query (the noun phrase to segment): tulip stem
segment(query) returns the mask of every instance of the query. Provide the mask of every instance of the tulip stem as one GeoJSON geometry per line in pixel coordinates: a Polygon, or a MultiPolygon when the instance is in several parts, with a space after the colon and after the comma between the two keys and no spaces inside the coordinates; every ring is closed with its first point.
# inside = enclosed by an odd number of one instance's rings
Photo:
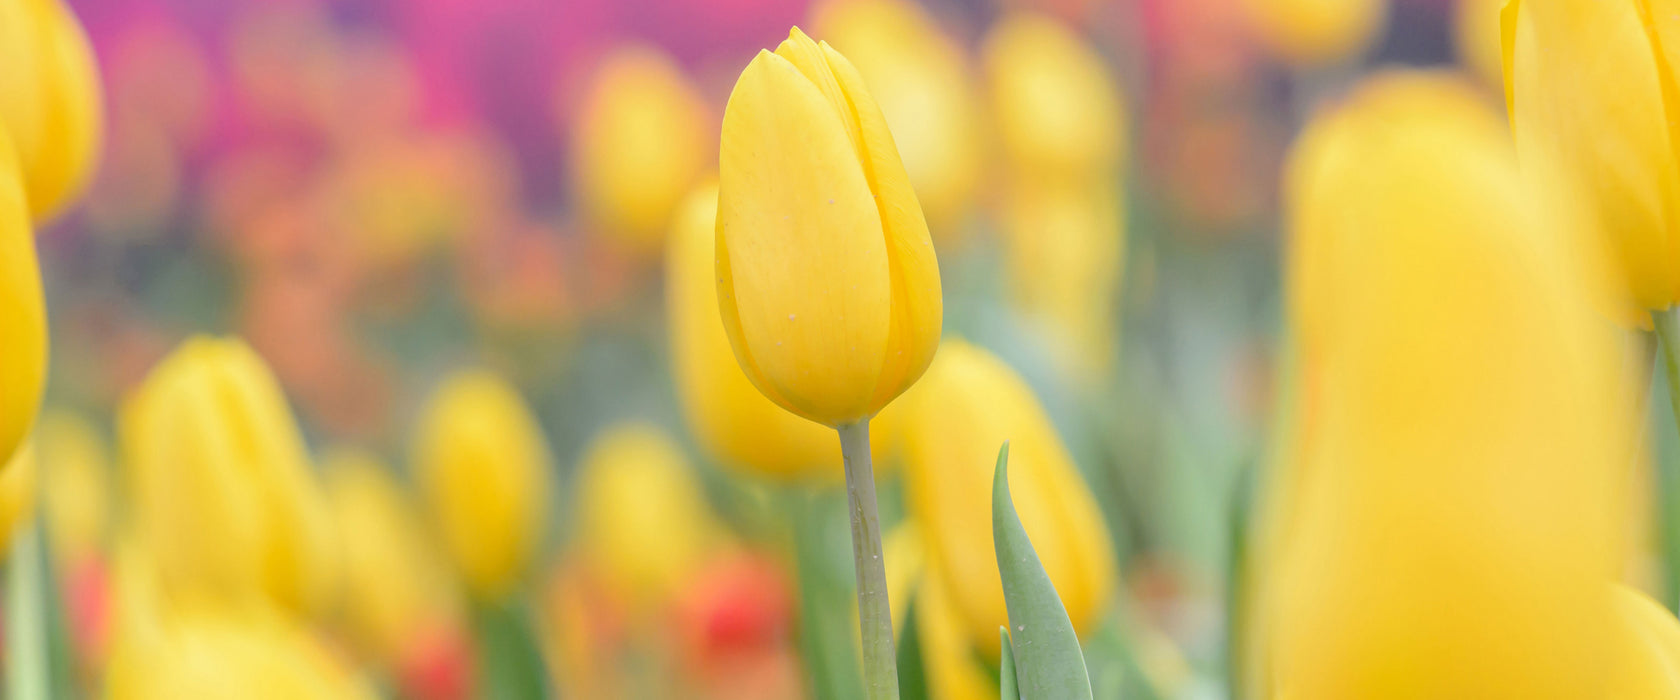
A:
{"type": "Polygon", "coordinates": [[[872,700],[897,700],[899,693],[897,678],[896,655],[886,581],[883,549],[872,466],[867,419],[838,427],[846,480],[854,557],[862,648],[862,667],[867,699],[872,700]]]}
{"type": "MultiPolygon", "coordinates": [[[[1659,502],[1663,510],[1660,519],[1664,526],[1661,538],[1667,551],[1666,562],[1669,594],[1664,606],[1673,611],[1680,602],[1675,599],[1674,591],[1680,590],[1680,551],[1675,551],[1680,544],[1680,532],[1676,532],[1676,509],[1680,507],[1680,498],[1676,498],[1676,490],[1680,488],[1680,484],[1672,466],[1659,459],[1657,464],[1659,480],[1659,502]]],[[[1680,430],[1680,315],[1680,307],[1652,312],[1653,323],[1664,362],[1664,372],[1667,382],[1667,391],[1677,429],[1680,430]]]]}

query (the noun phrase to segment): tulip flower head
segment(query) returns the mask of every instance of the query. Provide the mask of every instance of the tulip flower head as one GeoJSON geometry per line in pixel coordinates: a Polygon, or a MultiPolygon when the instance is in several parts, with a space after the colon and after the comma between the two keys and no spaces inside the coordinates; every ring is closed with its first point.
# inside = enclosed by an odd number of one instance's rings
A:
{"type": "MultiPolygon", "coordinates": [[[[47,333],[44,301],[22,169],[11,138],[0,128],[0,336],[8,339],[0,354],[0,464],[10,458],[28,433],[38,411],[47,368],[47,333]]],[[[0,91],[0,110],[5,103],[4,93],[0,91]]]]}
{"type": "Polygon", "coordinates": [[[621,47],[604,57],[576,118],[572,143],[572,179],[576,200],[592,231],[624,251],[644,256],[658,252],[670,214],[706,167],[711,140],[708,131],[717,122],[675,61],[653,46],[635,44],[621,47]]]}
{"type": "MultiPolygon", "coordinates": [[[[760,393],[742,371],[721,321],[715,271],[717,185],[713,182],[700,185],[677,211],[666,253],[666,289],[672,371],[687,426],[702,448],[724,466],[779,480],[839,480],[842,467],[833,431],[788,412],[760,393]]],[[[875,441],[878,457],[886,441],[875,441]]]]}
{"type": "Polygon", "coordinates": [[[439,532],[445,550],[473,593],[492,601],[508,594],[517,586],[532,563],[544,531],[550,495],[550,452],[536,420],[516,390],[499,377],[486,371],[468,370],[449,377],[430,397],[418,420],[411,454],[422,497],[439,532]]]}
{"type": "Polygon", "coordinates": [[[647,425],[627,425],[614,428],[596,439],[583,460],[578,484],[580,553],[608,588],[642,609],[669,603],[722,543],[722,529],[715,520],[696,475],[676,444],[660,430],[647,425]]]}
{"type": "Polygon", "coordinates": [[[1680,150],[1673,114],[1680,106],[1675,88],[1672,53],[1680,44],[1680,30],[1672,19],[1674,8],[1666,3],[1574,0],[1536,1],[1510,0],[1502,13],[1505,84],[1512,128],[1524,166],[1547,161],[1569,176],[1592,210],[1599,234],[1614,252],[1626,308],[1640,310],[1635,322],[1649,328],[1648,310],[1664,310],[1680,300],[1680,150]]]}
{"type": "Polygon", "coordinates": [[[1267,497],[1267,538],[1256,554],[1260,574],[1257,696],[1298,700],[1434,698],[1452,699],[1638,697],[1603,692],[1613,651],[1607,588],[1626,549],[1619,516],[1625,512],[1631,396],[1616,369],[1617,347],[1587,301],[1590,279],[1575,239],[1555,229],[1563,222],[1521,176],[1499,120],[1458,80],[1433,74],[1393,73],[1372,79],[1336,108],[1312,120],[1291,156],[1287,182],[1292,236],[1288,290],[1301,380],[1286,462],[1267,497]]]}
{"type": "Polygon", "coordinates": [[[131,494],[129,513],[135,533],[156,562],[166,590],[190,592],[224,600],[266,598],[292,610],[315,613],[323,606],[334,576],[330,516],[304,444],[280,386],[262,358],[241,340],[200,337],[189,339],[155,367],[123,405],[119,419],[125,481],[131,494]]]}
{"type": "Polygon", "coordinates": [[[999,653],[998,627],[1009,622],[992,539],[990,494],[997,450],[1006,440],[1010,443],[1010,490],[1022,522],[1076,629],[1083,633],[1094,629],[1112,598],[1118,575],[1111,537],[1095,499],[1037,399],[1024,380],[999,358],[961,341],[948,341],[928,374],[895,411],[902,411],[907,510],[921,525],[931,567],[943,571],[955,609],[959,610],[972,646],[994,659],[999,653]]]}
{"type": "Polygon", "coordinates": [[[40,455],[44,520],[54,559],[62,566],[74,566],[94,557],[101,557],[106,549],[112,502],[110,464],[107,441],[87,418],[63,410],[51,410],[43,414],[33,436],[40,455]]]}
{"type": "Polygon", "coordinates": [[[942,303],[937,261],[920,206],[883,115],[854,66],[826,43],[817,43],[795,28],[775,52],[761,51],[742,73],[730,97],[723,121],[716,240],[716,266],[719,301],[725,328],[742,369],[760,391],[788,411],[824,425],[841,426],[868,419],[917,380],[932,360],[941,331],[942,303]]]}
{"type": "Polygon", "coordinates": [[[103,110],[97,66],[88,39],[73,14],[62,0],[10,0],[0,4],[0,64],[8,67],[0,73],[0,129],[8,130],[16,143],[33,219],[38,222],[51,219],[83,190],[91,179],[95,158],[101,146],[103,110]]]}
{"type": "Polygon", "coordinates": [[[1129,116],[1115,78],[1102,56],[1073,29],[1050,16],[1021,12],[1005,16],[987,33],[983,53],[997,135],[1009,169],[1019,178],[1037,179],[1042,187],[1045,180],[1081,182],[1118,175],[1126,157],[1129,116]]]}

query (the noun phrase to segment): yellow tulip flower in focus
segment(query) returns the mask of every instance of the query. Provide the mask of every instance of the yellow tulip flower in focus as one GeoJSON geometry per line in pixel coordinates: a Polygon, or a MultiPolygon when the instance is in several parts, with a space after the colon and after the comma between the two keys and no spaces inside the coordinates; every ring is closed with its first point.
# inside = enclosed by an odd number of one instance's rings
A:
{"type": "Polygon", "coordinates": [[[831,47],[817,43],[795,28],[775,52],[761,51],[739,77],[723,118],[716,247],[718,294],[725,328],[742,368],[760,391],[787,410],[824,425],[839,426],[865,421],[916,381],[932,359],[941,333],[942,303],[937,261],[920,206],[883,115],[854,66],[831,47]]]}
{"type": "Polygon", "coordinates": [[[672,59],[651,45],[634,44],[616,48],[602,59],[576,118],[571,143],[571,179],[577,205],[594,232],[624,250],[640,256],[657,255],[672,211],[696,181],[709,161],[708,150],[713,142],[707,131],[716,123],[705,104],[672,59]]]}
{"type": "Polygon", "coordinates": [[[425,534],[422,520],[410,494],[374,456],[359,451],[341,448],[323,458],[326,488],[339,533],[343,567],[343,616],[353,639],[366,654],[389,669],[397,668],[440,627],[458,623],[455,599],[444,564],[425,534]]]}
{"type": "Polygon", "coordinates": [[[1663,311],[1680,300],[1680,136],[1673,127],[1677,101],[1673,69],[1680,44],[1680,27],[1671,18],[1680,7],[1671,2],[1571,0],[1537,1],[1510,0],[1501,15],[1506,88],[1512,128],[1524,163],[1553,162],[1589,203],[1601,236],[1612,243],[1628,307],[1640,310],[1639,325],[1651,325],[1644,310],[1663,311]]]}
{"type": "Polygon", "coordinates": [[[429,398],[415,427],[412,458],[420,491],[446,551],[472,591],[483,599],[499,599],[520,585],[535,556],[545,528],[550,494],[550,453],[537,421],[518,392],[501,378],[486,371],[468,370],[449,377],[429,398]]]}
{"type": "Polygon", "coordinates": [[[217,599],[238,600],[264,596],[294,611],[313,612],[322,608],[334,577],[330,514],[311,467],[311,460],[278,382],[262,358],[240,339],[197,337],[188,340],[155,367],[122,405],[119,427],[131,525],[143,545],[153,553],[167,589],[206,594],[217,599]]]}
{"type": "Polygon", "coordinates": [[[74,15],[62,0],[8,0],[0,3],[0,64],[8,67],[0,73],[0,126],[9,132],[17,144],[33,219],[38,222],[52,218],[82,191],[90,181],[102,139],[103,107],[98,69],[90,43],[74,15]]]}
{"type": "MultiPolygon", "coordinates": [[[[10,458],[28,433],[38,411],[47,368],[48,343],[44,299],[21,167],[11,139],[0,129],[0,338],[8,339],[0,355],[0,464],[10,458]]],[[[0,109],[4,109],[6,92],[0,91],[0,109]]]]}
{"type": "Polygon", "coordinates": [[[584,560],[613,594],[623,596],[638,610],[669,603],[723,542],[723,531],[715,520],[697,477],[678,447],[665,433],[649,425],[630,424],[613,428],[596,438],[584,457],[578,478],[579,544],[584,560]]]}
{"type": "MultiPolygon", "coordinates": [[[[730,468],[785,480],[839,481],[842,463],[833,431],[787,412],[754,388],[737,363],[719,313],[714,254],[718,187],[710,182],[697,188],[677,211],[666,254],[666,296],[672,369],[678,396],[690,432],[713,458],[730,468]]],[[[878,456],[886,440],[877,440],[874,445],[878,456]]]]}
{"type": "Polygon", "coordinates": [[[1498,116],[1476,106],[1474,90],[1450,76],[1394,72],[1372,79],[1338,107],[1312,120],[1292,153],[1287,181],[1291,238],[1288,290],[1300,378],[1281,471],[1269,483],[1258,564],[1255,697],[1313,700],[1426,698],[1456,700],[1640,697],[1607,693],[1617,646],[1608,587],[1625,556],[1632,395],[1617,369],[1618,347],[1589,302],[1588,252],[1557,227],[1564,221],[1522,178],[1498,116]]]}
{"type": "Polygon", "coordinates": [[[899,148],[907,173],[928,220],[933,238],[941,245],[959,243],[969,229],[963,225],[978,196],[982,170],[980,100],[963,51],[916,2],[909,0],[829,0],[813,9],[813,28],[854,63],[882,111],[899,148]]]}
{"type": "Polygon", "coordinates": [[[925,379],[905,397],[902,409],[907,511],[921,526],[931,567],[942,570],[972,646],[994,660],[999,654],[998,627],[1009,622],[992,539],[990,494],[997,451],[1006,440],[1010,443],[1010,490],[1022,522],[1076,629],[1083,634],[1095,628],[1114,595],[1118,577],[1111,537],[1097,503],[1032,390],[1006,363],[986,351],[959,341],[947,341],[925,379]]]}
{"type": "Polygon", "coordinates": [[[87,418],[67,411],[51,410],[43,414],[33,436],[40,456],[44,521],[54,559],[60,566],[72,566],[105,553],[112,509],[110,461],[106,440],[87,418]]]}
{"type": "Polygon", "coordinates": [[[1243,0],[1250,27],[1256,38],[1266,49],[1284,61],[1297,67],[1308,68],[1338,63],[1359,57],[1381,34],[1387,23],[1388,0],[1243,0]]]}

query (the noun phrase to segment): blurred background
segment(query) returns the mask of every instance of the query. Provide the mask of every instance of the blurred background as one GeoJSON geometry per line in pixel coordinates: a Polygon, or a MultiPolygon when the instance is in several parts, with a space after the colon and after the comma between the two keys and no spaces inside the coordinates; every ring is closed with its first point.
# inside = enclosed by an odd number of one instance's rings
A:
{"type": "MultiPolygon", "coordinates": [[[[1099,509],[1119,575],[1091,614],[1087,646],[1112,650],[1093,668],[1100,689],[1158,698],[1228,698],[1226,613],[1233,537],[1249,471],[1265,457],[1280,351],[1279,164],[1302,119],[1366,71],[1393,63],[1463,71],[1502,110],[1494,0],[289,0],[73,0],[104,78],[105,144],[90,190],[38,238],[51,322],[52,367],[38,446],[63,675],[81,692],[102,688],[111,652],[124,526],[139,497],[123,463],[141,459],[127,407],[158,363],[191,335],[239,335],[273,372],[306,444],[307,479],[318,482],[333,544],[333,593],[303,619],[309,646],[389,697],[778,698],[845,697],[851,575],[843,497],[828,479],[742,467],[706,403],[681,369],[676,261],[665,246],[691,193],[714,177],[722,107],[742,67],[796,24],[853,59],[886,113],[931,225],[945,288],[945,334],[994,355],[1032,389],[1099,509]],[[529,512],[506,533],[469,532],[440,521],[477,510],[529,512]],[[484,479],[496,459],[536,465],[450,505],[451,479],[484,479]],[[428,461],[464,460],[464,476],[428,477],[428,461]],[[449,445],[447,422],[469,423],[466,448],[449,445]]],[[[890,566],[916,572],[931,525],[914,523],[894,439],[878,436],[890,566]]],[[[969,697],[927,653],[939,633],[918,607],[933,697],[969,697]]],[[[996,643],[989,651],[959,641],[954,663],[995,675],[996,643]]]]}

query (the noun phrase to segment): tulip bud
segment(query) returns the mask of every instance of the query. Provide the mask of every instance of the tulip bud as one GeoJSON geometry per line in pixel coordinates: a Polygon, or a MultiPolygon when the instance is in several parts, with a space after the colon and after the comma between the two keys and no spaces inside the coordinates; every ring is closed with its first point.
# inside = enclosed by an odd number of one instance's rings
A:
{"type": "Polygon", "coordinates": [[[351,637],[365,654],[391,670],[400,667],[436,630],[458,622],[444,565],[424,533],[420,516],[409,493],[374,456],[355,450],[341,449],[324,458],[326,490],[339,534],[343,567],[343,614],[351,637]]]}
{"type": "Polygon", "coordinates": [[[962,50],[917,3],[907,0],[828,0],[812,11],[815,31],[827,38],[854,63],[882,111],[899,148],[910,181],[928,219],[932,235],[940,245],[959,243],[969,231],[963,221],[974,205],[981,179],[980,107],[976,89],[962,50]]]}
{"type": "MultiPolygon", "coordinates": [[[[1680,209],[1680,159],[1676,155],[1672,114],[1676,108],[1670,53],[1680,42],[1680,30],[1668,16],[1672,9],[1655,9],[1642,2],[1569,0],[1530,2],[1510,0],[1503,13],[1506,94],[1517,145],[1525,166],[1540,160],[1552,161],[1588,201],[1600,236],[1612,244],[1627,307],[1643,310],[1663,310],[1680,300],[1680,209]]],[[[1649,314],[1639,313],[1640,325],[1650,327],[1649,314]]]]}
{"type": "Polygon", "coordinates": [[[603,58],[576,118],[571,144],[573,162],[570,175],[577,204],[594,234],[601,235],[621,249],[640,256],[657,254],[673,210],[707,165],[714,116],[672,59],[653,46],[636,44],[618,48],[603,58]]]}
{"type": "Polygon", "coordinates": [[[264,596],[295,611],[319,611],[332,583],[331,521],[300,433],[276,378],[261,358],[239,339],[191,338],[156,366],[125,402],[118,420],[133,528],[143,544],[155,557],[165,587],[236,601],[264,596]]]}
{"type": "Polygon", "coordinates": [[[550,493],[550,453],[538,423],[516,390],[499,377],[485,371],[468,370],[449,377],[428,399],[415,428],[412,457],[422,497],[440,534],[444,548],[471,590],[483,599],[498,599],[513,591],[531,565],[545,529],[550,493]]]}
{"type": "Polygon", "coordinates": [[[988,32],[983,51],[997,133],[1012,180],[1060,181],[1118,177],[1124,163],[1129,120],[1124,100],[1104,59],[1072,29],[1047,16],[1023,12],[1005,16],[988,32]]]}
{"type": "Polygon", "coordinates": [[[8,549],[13,534],[24,528],[33,517],[37,498],[38,463],[34,446],[27,442],[12,457],[0,472],[0,553],[8,549]]]}
{"type": "Polygon", "coordinates": [[[1589,281],[1576,240],[1556,230],[1561,219],[1522,180],[1500,124],[1461,82],[1435,74],[1397,73],[1373,79],[1337,108],[1310,123],[1291,156],[1287,181],[1291,242],[1288,289],[1300,378],[1285,462],[1266,496],[1268,538],[1257,553],[1260,664],[1255,688],[1265,696],[1313,700],[1337,698],[1551,698],[1630,697],[1604,693],[1605,668],[1612,660],[1607,589],[1626,546],[1621,521],[1628,483],[1631,394],[1616,369],[1617,347],[1586,299],[1589,281]]]}
{"type": "Polygon", "coordinates": [[[669,603],[723,542],[723,533],[713,515],[700,483],[680,450],[662,431],[647,425],[625,425],[611,429],[596,439],[583,460],[577,482],[580,556],[610,591],[627,598],[633,609],[646,610],[669,603]]]}
{"type": "Polygon", "coordinates": [[[1008,365],[982,349],[957,341],[948,341],[922,383],[906,399],[902,410],[907,509],[921,526],[928,552],[929,565],[943,571],[972,645],[990,658],[999,656],[998,626],[1009,623],[992,537],[990,492],[997,449],[1007,440],[1010,444],[1010,491],[1023,524],[1076,629],[1082,634],[1096,627],[1113,596],[1117,578],[1117,566],[1111,538],[1096,501],[1031,389],[1008,365]]]}
{"type": "MultiPolygon", "coordinates": [[[[811,479],[837,481],[843,470],[833,431],[783,410],[752,386],[736,360],[721,319],[715,273],[716,185],[708,182],[695,190],[675,215],[666,257],[666,290],[673,377],[688,428],[704,449],[724,466],[785,480],[811,479]]],[[[887,441],[874,440],[877,458],[887,441]]]]}
{"type": "Polygon", "coordinates": [[[97,428],[82,416],[66,411],[49,411],[43,414],[33,436],[40,456],[44,518],[54,560],[62,567],[70,567],[104,555],[111,511],[110,460],[106,441],[97,428]]]}
{"type": "Polygon", "coordinates": [[[39,223],[52,218],[82,191],[90,181],[102,138],[103,108],[96,63],[88,39],[72,13],[61,0],[10,0],[0,4],[0,64],[8,67],[0,73],[0,126],[11,133],[19,153],[32,218],[39,223]]]}
{"type": "Polygon", "coordinates": [[[1379,37],[1386,24],[1388,0],[1244,0],[1251,30],[1261,45],[1280,59],[1295,66],[1307,68],[1333,64],[1357,58],[1379,37]]]}
{"type": "MultiPolygon", "coordinates": [[[[43,293],[20,164],[11,139],[0,128],[0,338],[8,339],[0,353],[0,464],[12,456],[28,432],[38,410],[47,367],[47,333],[43,293]]],[[[0,109],[6,109],[7,100],[3,85],[5,78],[0,75],[0,109]]],[[[5,48],[0,48],[0,65],[5,65],[4,58],[5,48]]]]}
{"type": "Polygon", "coordinates": [[[719,301],[727,333],[743,370],[761,392],[791,412],[825,425],[840,426],[868,419],[917,380],[931,361],[941,332],[942,305],[938,268],[925,220],[881,111],[852,64],[827,44],[818,44],[795,28],[775,52],[761,51],[739,77],[726,109],[722,132],[716,250],[719,301]]]}

